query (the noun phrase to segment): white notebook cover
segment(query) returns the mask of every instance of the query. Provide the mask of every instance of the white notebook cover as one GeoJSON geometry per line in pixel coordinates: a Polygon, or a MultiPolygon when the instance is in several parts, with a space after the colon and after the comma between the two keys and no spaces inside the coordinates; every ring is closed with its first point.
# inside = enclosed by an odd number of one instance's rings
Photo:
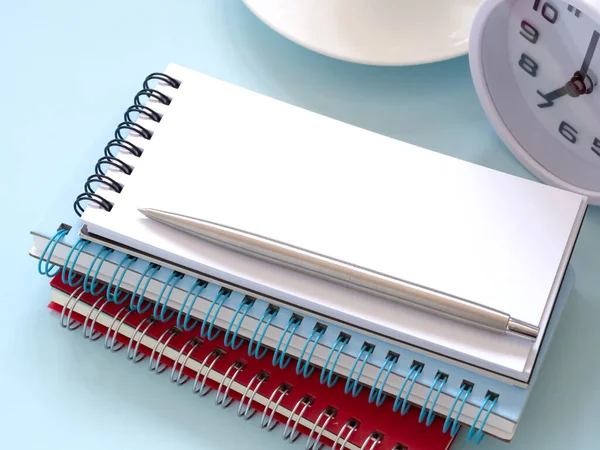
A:
{"type": "Polygon", "coordinates": [[[111,213],[90,205],[81,218],[91,232],[205,273],[379,332],[525,381],[529,377],[541,338],[534,342],[472,328],[336,284],[244,256],[149,221],[136,210],[141,207],[165,209],[226,224],[308,248],[338,254],[399,278],[510,313],[513,317],[540,326],[542,336],[585,210],[584,197],[441,155],[316,114],[171,64],[166,73],[183,82],[178,89],[159,87],[174,100],[167,106],[152,102],[151,107],[165,115],[159,124],[140,118],[139,122],[155,132],[149,142],[131,135],[130,139],[145,150],[141,158],[121,153],[119,157],[136,168],[129,177],[113,170],[109,175],[126,186],[120,194],[100,189],[98,193],[115,203],[111,213]]]}

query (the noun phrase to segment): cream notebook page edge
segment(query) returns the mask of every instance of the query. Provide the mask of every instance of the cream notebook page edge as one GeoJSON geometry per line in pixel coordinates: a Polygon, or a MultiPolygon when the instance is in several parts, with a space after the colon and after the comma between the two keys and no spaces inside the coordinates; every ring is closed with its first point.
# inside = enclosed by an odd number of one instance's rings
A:
{"type": "MultiPolygon", "coordinates": [[[[460,325],[328,282],[259,261],[190,237],[147,220],[137,212],[137,207],[155,207],[174,210],[266,234],[269,218],[277,225],[272,234],[297,221],[315,237],[320,229],[329,238],[345,223],[368,227],[363,208],[368,201],[384,226],[373,234],[372,244],[381,233],[391,235],[399,229],[412,238],[400,240],[403,246],[417,235],[434,237],[429,251],[418,252],[416,248],[399,253],[407,266],[414,255],[413,264],[440,277],[429,286],[440,289],[450,277],[434,263],[453,249],[440,250],[439,230],[444,230],[455,205],[450,196],[440,201],[440,193],[410,175],[419,164],[426,165],[438,178],[450,171],[454,180],[463,180],[449,185],[470,192],[466,178],[481,185],[481,177],[499,177],[493,184],[515,190],[515,196],[522,198],[525,191],[543,212],[548,202],[564,216],[549,219],[548,233],[537,233],[543,248],[553,248],[539,257],[531,278],[551,288],[554,280],[549,279],[550,267],[559,266],[566,245],[551,244],[549,240],[558,237],[567,240],[582,200],[577,196],[449,158],[326,118],[173,65],[166,72],[183,81],[181,89],[169,91],[174,101],[164,108],[164,117],[151,140],[143,143],[144,156],[127,159],[136,167],[132,175],[123,179],[124,191],[113,198],[115,205],[110,214],[89,206],[82,217],[90,231],[210,274],[286,300],[311,304],[310,308],[368,326],[374,325],[394,331],[406,340],[442,351],[499,362],[510,371],[523,372],[532,346],[519,338],[503,337],[460,325]],[[409,194],[400,196],[393,205],[381,195],[366,196],[362,191],[370,183],[363,183],[360,189],[353,188],[345,177],[360,168],[364,179],[374,183],[386,168],[407,167],[400,178],[409,194]],[[402,211],[409,224],[404,228],[390,229],[384,212],[396,208],[396,203],[403,205],[402,211]],[[376,146],[379,152],[371,159],[360,156],[362,149],[376,146]],[[368,178],[369,161],[379,161],[376,177],[368,178]],[[338,161],[345,170],[333,175],[327,167],[338,167],[338,161]],[[360,161],[360,167],[349,163],[349,154],[360,161]],[[308,209],[321,220],[306,220],[308,209]],[[248,224],[242,225],[239,218],[250,218],[248,224]],[[285,172],[276,169],[282,166],[292,169],[285,172]],[[321,151],[336,146],[340,151],[321,151]],[[277,220],[290,214],[292,219],[277,220]],[[436,199],[435,206],[430,206],[432,197],[436,199]]],[[[446,271],[460,279],[463,286],[482,284],[461,273],[486,264],[476,258],[469,262],[477,248],[452,250],[459,260],[445,267],[446,271]]],[[[466,228],[469,235],[482,226],[481,211],[476,212],[459,202],[466,211],[459,215],[461,224],[480,223],[466,228]]],[[[329,250],[338,253],[346,251],[341,244],[359,230],[349,227],[344,238],[333,243],[329,250]]],[[[487,210],[485,193],[479,191],[474,204],[487,210]]],[[[526,204],[521,201],[516,211],[527,214],[526,204]]],[[[396,213],[392,213],[390,223],[402,224],[396,213]]],[[[496,241],[510,248],[501,232],[496,241]]],[[[520,220],[504,227],[511,230],[518,226],[520,220]]],[[[395,170],[382,178],[398,177],[395,170]]],[[[513,274],[527,268],[518,267],[509,271],[513,274]]],[[[492,197],[500,191],[487,188],[492,197]]],[[[500,220],[498,211],[488,216],[500,220]]],[[[455,293],[447,283],[445,291],[455,293]]],[[[501,202],[505,194],[494,197],[501,202]]],[[[324,244],[316,241],[304,246],[324,244]]]]}

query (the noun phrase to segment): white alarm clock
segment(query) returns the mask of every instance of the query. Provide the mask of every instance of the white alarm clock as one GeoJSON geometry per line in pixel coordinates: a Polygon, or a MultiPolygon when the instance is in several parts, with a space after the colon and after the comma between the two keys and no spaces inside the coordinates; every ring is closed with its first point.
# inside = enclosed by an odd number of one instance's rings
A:
{"type": "Polygon", "coordinates": [[[471,29],[469,55],[473,80],[483,108],[499,136],[520,162],[543,182],[588,196],[591,204],[600,204],[600,0],[486,0],[480,6],[471,29]]]}

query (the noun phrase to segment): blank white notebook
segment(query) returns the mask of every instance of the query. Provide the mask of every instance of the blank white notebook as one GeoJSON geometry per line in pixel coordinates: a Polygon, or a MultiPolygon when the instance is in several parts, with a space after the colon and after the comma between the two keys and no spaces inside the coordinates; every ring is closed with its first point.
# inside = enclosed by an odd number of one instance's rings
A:
{"type": "Polygon", "coordinates": [[[468,163],[346,124],[171,64],[165,72],[181,82],[178,89],[160,85],[159,89],[173,99],[168,106],[151,100],[148,106],[164,115],[159,123],[140,117],[138,122],[155,133],[149,141],[132,134],[127,139],[144,149],[141,158],[121,152],[118,157],[135,168],[130,176],[111,169],[108,176],[125,185],[121,193],[100,187],[98,193],[114,204],[110,213],[91,204],[81,217],[90,232],[200,272],[303,307],[520,380],[528,379],[586,208],[585,197],[468,163]],[[341,259],[426,287],[509,313],[512,317],[541,327],[537,342],[474,328],[347,287],[246,256],[182,233],[146,219],[137,209],[147,207],[174,211],[235,227],[322,253],[341,255],[341,259]]]}

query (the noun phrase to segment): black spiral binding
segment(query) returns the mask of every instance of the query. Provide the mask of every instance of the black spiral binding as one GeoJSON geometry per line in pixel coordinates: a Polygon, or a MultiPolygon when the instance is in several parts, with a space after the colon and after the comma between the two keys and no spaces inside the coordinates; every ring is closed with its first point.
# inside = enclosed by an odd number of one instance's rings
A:
{"type": "Polygon", "coordinates": [[[72,206],[79,217],[83,214],[86,204],[93,203],[107,211],[111,211],[113,203],[97,193],[94,187],[100,184],[115,192],[120,193],[123,187],[107,175],[107,165],[127,175],[132,173],[133,167],[118,158],[119,151],[125,151],[137,157],[141,157],[143,149],[126,140],[126,134],[134,134],[146,140],[151,140],[153,132],[134,121],[135,115],[139,115],[157,123],[161,121],[162,115],[142,103],[144,98],[153,99],[165,105],[169,105],[172,99],[165,94],[151,87],[151,81],[161,82],[173,88],[178,89],[181,82],[163,73],[152,73],[145,78],[141,90],[135,95],[133,104],[124,112],[124,120],[117,126],[113,139],[109,141],[104,149],[104,154],[97,162],[95,166],[95,173],[89,176],[84,185],[84,191],[77,196],[72,206]]]}

